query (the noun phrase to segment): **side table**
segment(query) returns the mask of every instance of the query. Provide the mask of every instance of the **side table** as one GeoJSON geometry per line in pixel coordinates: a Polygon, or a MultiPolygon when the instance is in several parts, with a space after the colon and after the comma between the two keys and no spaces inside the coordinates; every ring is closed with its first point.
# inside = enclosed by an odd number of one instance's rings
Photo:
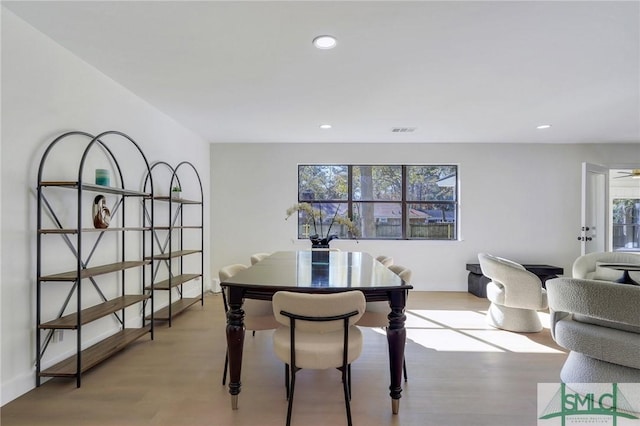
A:
{"type": "Polygon", "coordinates": [[[623,276],[615,282],[626,284],[636,285],[640,285],[640,283],[633,280],[630,276],[629,272],[634,271],[632,272],[640,271],[640,264],[620,263],[614,264],[603,264],[599,266],[603,267],[608,268],[620,271],[623,271],[623,276]]]}
{"type": "MultiPolygon", "coordinates": [[[[468,291],[478,297],[486,298],[486,286],[491,280],[483,275],[481,269],[480,264],[476,263],[471,264],[466,264],[466,268],[469,272],[468,279],[468,291]]],[[[527,270],[539,277],[542,283],[544,289],[546,280],[556,277],[564,273],[563,268],[549,265],[531,264],[523,264],[522,266],[527,270]]]]}

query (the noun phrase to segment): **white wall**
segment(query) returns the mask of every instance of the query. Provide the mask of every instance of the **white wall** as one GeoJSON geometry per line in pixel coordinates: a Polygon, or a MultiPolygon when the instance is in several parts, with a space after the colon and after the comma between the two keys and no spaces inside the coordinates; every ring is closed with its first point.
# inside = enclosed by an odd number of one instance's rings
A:
{"type": "MultiPolygon", "coordinates": [[[[35,386],[35,254],[36,200],[34,195],[38,163],[46,146],[58,135],[70,130],[81,130],[95,134],[108,130],[119,130],[131,136],[141,147],[150,162],[165,160],[172,164],[185,160],[194,163],[203,180],[205,195],[205,230],[209,220],[209,144],[89,65],[80,60],[3,8],[2,13],[2,143],[1,147],[2,199],[1,344],[1,400],[3,405],[35,386]]],[[[209,283],[209,256],[207,251],[205,258],[205,282],[209,283]]],[[[125,170],[131,161],[119,158],[125,170]]],[[[209,233],[205,237],[205,251],[209,245],[209,233]]],[[[69,169],[77,171],[77,164],[72,164],[69,169]]]]}
{"type": "Polygon", "coordinates": [[[398,164],[435,163],[459,164],[460,190],[460,241],[361,241],[335,240],[331,246],[393,256],[396,263],[408,266],[413,270],[413,285],[418,290],[467,291],[465,263],[477,263],[477,252],[488,252],[524,263],[543,263],[563,267],[568,275],[573,261],[580,253],[579,236],[580,218],[581,162],[585,161],[602,164],[640,163],[640,144],[612,145],[468,144],[213,144],[211,151],[212,183],[211,181],[212,276],[223,265],[236,262],[247,263],[251,253],[309,247],[309,241],[297,240],[295,218],[285,221],[285,210],[297,201],[297,164],[303,163],[398,164]]]}

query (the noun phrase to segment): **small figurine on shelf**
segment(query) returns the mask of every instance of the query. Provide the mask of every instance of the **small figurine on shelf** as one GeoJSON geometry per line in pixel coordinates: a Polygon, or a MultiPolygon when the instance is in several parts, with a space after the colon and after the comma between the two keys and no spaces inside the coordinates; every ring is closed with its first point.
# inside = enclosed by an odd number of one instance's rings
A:
{"type": "Polygon", "coordinates": [[[180,199],[181,197],[181,187],[178,185],[176,185],[172,187],[171,194],[171,198],[174,199],[180,199]]]}
{"type": "Polygon", "coordinates": [[[103,195],[99,195],[95,197],[93,207],[93,219],[94,227],[98,229],[103,229],[108,228],[110,223],[111,215],[110,211],[106,205],[106,200],[103,195]]]}

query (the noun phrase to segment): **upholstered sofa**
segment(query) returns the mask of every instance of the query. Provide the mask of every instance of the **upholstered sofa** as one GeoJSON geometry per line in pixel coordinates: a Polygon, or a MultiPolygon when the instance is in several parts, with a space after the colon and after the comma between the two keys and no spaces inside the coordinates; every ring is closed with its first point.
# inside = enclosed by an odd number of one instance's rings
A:
{"type": "Polygon", "coordinates": [[[546,282],[550,314],[551,333],[555,341],[570,352],[560,374],[561,380],[566,383],[640,383],[640,286],[603,281],[563,277],[552,279],[546,282]]]}
{"type": "MultiPolygon", "coordinates": [[[[572,273],[573,278],[590,279],[598,280],[615,281],[619,280],[622,276],[624,272],[608,268],[602,266],[603,264],[622,263],[640,264],[640,254],[624,252],[600,252],[596,253],[590,253],[579,257],[573,262],[572,273]]],[[[635,282],[640,282],[640,272],[632,272],[628,274],[635,282]]]]}

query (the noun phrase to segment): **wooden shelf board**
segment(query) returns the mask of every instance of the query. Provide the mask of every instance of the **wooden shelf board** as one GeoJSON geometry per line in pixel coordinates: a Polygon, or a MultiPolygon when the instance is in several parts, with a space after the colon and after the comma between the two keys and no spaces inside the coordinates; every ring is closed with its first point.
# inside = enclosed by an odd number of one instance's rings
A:
{"type": "MultiPolygon", "coordinates": [[[[81,229],[81,233],[90,232],[105,232],[128,231],[147,231],[151,230],[151,227],[115,227],[111,228],[100,229],[94,228],[85,228],[81,229]]],[[[50,229],[40,229],[38,232],[42,234],[77,234],[79,229],[71,228],[52,228],[50,229]]]]}
{"type": "MultiPolygon", "coordinates": [[[[158,290],[169,290],[174,287],[175,287],[202,276],[202,274],[181,274],[169,279],[164,280],[154,284],[152,289],[158,290]]],[[[150,285],[144,288],[147,290],[151,290],[152,288],[150,285]]]]}
{"type": "Polygon", "coordinates": [[[187,199],[179,198],[173,198],[169,196],[155,196],[153,199],[157,201],[161,201],[170,202],[178,204],[195,204],[197,205],[202,204],[202,201],[191,200],[187,199]]]}
{"type": "MultiPolygon", "coordinates": [[[[174,251],[176,252],[158,254],[154,256],[154,259],[159,260],[167,260],[171,258],[179,257],[184,256],[191,254],[198,253],[202,252],[202,250],[182,250],[180,251],[174,251]]],[[[150,257],[145,257],[145,259],[150,259],[150,257]]]]}
{"type": "MultiPolygon", "coordinates": [[[[82,351],[81,356],[82,363],[81,372],[84,372],[108,358],[115,353],[118,352],[134,341],[143,336],[150,331],[152,325],[146,325],[145,327],[132,329],[125,329],[82,351]]],[[[77,373],[76,368],[77,356],[75,355],[59,363],[40,372],[40,377],[74,377],[77,373]]]]}
{"type": "MultiPolygon", "coordinates": [[[[85,324],[109,315],[134,304],[138,303],[150,298],[150,295],[125,295],[85,309],[81,310],[81,324],[85,324]]],[[[39,329],[77,329],[78,325],[76,312],[39,325],[39,329]]]]}
{"type": "MultiPolygon", "coordinates": [[[[81,271],[81,278],[89,278],[98,275],[121,271],[127,269],[146,265],[150,263],[150,259],[146,258],[142,261],[132,261],[120,262],[112,264],[103,265],[95,267],[87,268],[81,271]]],[[[45,276],[40,276],[39,281],[77,281],[77,270],[45,276]]]]}
{"type": "Polygon", "coordinates": [[[159,230],[166,231],[170,230],[187,229],[201,229],[204,227],[202,226],[196,226],[192,225],[186,226],[188,225],[184,225],[182,226],[155,226],[154,229],[155,231],[159,230]]]}
{"type": "MultiPolygon", "coordinates": [[[[200,301],[200,298],[182,298],[177,301],[172,303],[171,308],[171,317],[175,317],[194,304],[200,301]]],[[[154,320],[164,321],[170,319],[169,314],[169,308],[168,306],[161,309],[154,313],[154,320]]],[[[145,319],[150,320],[150,316],[145,319]]]]}
{"type": "MultiPolygon", "coordinates": [[[[150,197],[151,193],[130,190],[114,187],[86,183],[82,183],[82,189],[86,191],[98,192],[129,196],[150,197]]],[[[79,185],[77,181],[42,181],[39,186],[68,188],[73,189],[77,189],[79,185]]]]}

